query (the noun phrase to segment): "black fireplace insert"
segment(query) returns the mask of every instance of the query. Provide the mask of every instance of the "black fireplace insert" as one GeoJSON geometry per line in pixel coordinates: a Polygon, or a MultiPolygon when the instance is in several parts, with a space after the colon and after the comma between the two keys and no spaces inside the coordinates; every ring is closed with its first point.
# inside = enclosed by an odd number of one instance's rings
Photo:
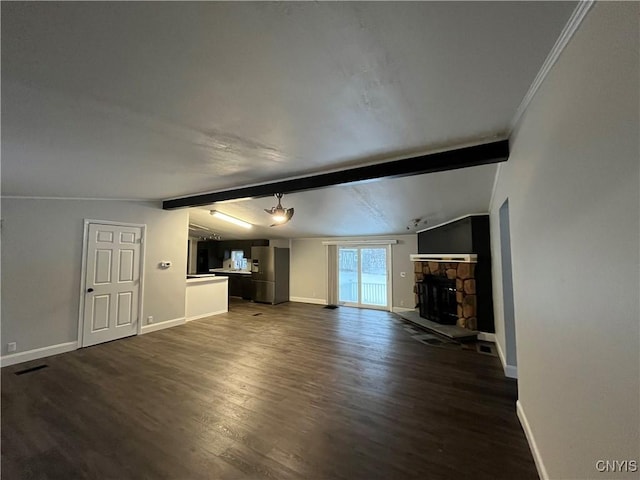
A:
{"type": "Polygon", "coordinates": [[[426,319],[434,321],[442,324],[455,325],[458,319],[457,312],[456,289],[456,281],[445,277],[441,277],[426,275],[422,282],[417,283],[420,316],[426,319]]]}

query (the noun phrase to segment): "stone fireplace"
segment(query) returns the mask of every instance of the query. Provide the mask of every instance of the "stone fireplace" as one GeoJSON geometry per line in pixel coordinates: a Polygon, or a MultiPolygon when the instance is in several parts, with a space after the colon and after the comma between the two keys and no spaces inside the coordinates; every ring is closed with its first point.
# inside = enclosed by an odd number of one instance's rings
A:
{"type": "Polygon", "coordinates": [[[457,318],[456,325],[460,327],[475,330],[477,329],[477,303],[475,270],[476,264],[472,262],[421,261],[414,261],[414,273],[415,281],[414,292],[416,296],[416,305],[420,305],[419,285],[423,283],[426,277],[432,277],[455,280],[455,297],[457,305],[457,318]]]}

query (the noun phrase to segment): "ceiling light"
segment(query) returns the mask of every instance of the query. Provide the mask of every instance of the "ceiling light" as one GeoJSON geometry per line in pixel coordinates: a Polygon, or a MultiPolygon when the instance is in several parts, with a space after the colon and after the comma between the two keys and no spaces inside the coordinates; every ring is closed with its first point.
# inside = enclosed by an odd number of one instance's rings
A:
{"type": "Polygon", "coordinates": [[[407,230],[416,229],[421,223],[426,224],[427,224],[427,220],[423,220],[420,218],[414,218],[416,219],[412,219],[408,225],[406,227],[407,230]]]}
{"type": "Polygon", "coordinates": [[[191,230],[195,230],[199,229],[204,230],[209,230],[209,228],[198,224],[192,223],[189,224],[189,229],[191,230]]]}
{"type": "Polygon", "coordinates": [[[294,213],[294,208],[285,208],[281,205],[282,193],[276,193],[275,196],[277,198],[278,202],[277,206],[273,207],[270,209],[264,209],[267,213],[271,215],[273,220],[275,223],[271,225],[271,227],[284,224],[288,222],[292,217],[294,213]]]}
{"type": "Polygon", "coordinates": [[[210,210],[210,214],[216,218],[242,227],[248,229],[252,228],[251,224],[247,222],[215,210],[210,210]]]}

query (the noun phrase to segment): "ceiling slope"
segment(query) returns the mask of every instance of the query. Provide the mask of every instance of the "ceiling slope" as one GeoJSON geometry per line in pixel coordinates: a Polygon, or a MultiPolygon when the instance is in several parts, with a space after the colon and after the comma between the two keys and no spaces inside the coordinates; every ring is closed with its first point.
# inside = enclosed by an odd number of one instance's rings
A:
{"type": "MultiPolygon", "coordinates": [[[[37,197],[144,199],[163,200],[345,169],[504,139],[517,109],[577,2],[5,2],[2,6],[2,196],[37,197]]],[[[385,209],[379,217],[403,216],[402,223],[419,212],[447,220],[461,214],[487,210],[491,186],[484,173],[495,172],[495,165],[433,174],[441,184],[421,176],[284,196],[295,204],[296,216],[278,235],[315,234],[317,228],[302,221],[302,213],[323,205],[348,207],[359,220],[373,210],[384,187],[385,209]],[[450,191],[473,184],[488,191],[437,200],[425,191],[450,191]],[[407,200],[407,186],[423,179],[423,185],[407,200]],[[409,207],[399,210],[391,209],[392,199],[409,207]]],[[[402,229],[394,221],[366,224],[361,220],[333,229],[344,234],[389,233],[402,229]]],[[[263,205],[233,204],[234,208],[255,210],[272,206],[266,198],[263,205]]]]}

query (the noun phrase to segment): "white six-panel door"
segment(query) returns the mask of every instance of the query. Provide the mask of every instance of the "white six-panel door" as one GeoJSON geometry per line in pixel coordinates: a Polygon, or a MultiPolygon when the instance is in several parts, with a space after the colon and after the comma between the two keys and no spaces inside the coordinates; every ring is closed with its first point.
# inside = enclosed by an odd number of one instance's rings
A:
{"type": "Polygon", "coordinates": [[[133,226],[97,224],[91,223],[88,227],[88,235],[86,249],[86,270],[84,296],[84,310],[82,343],[84,347],[137,334],[138,310],[140,287],[140,259],[142,228],[133,226]]]}

